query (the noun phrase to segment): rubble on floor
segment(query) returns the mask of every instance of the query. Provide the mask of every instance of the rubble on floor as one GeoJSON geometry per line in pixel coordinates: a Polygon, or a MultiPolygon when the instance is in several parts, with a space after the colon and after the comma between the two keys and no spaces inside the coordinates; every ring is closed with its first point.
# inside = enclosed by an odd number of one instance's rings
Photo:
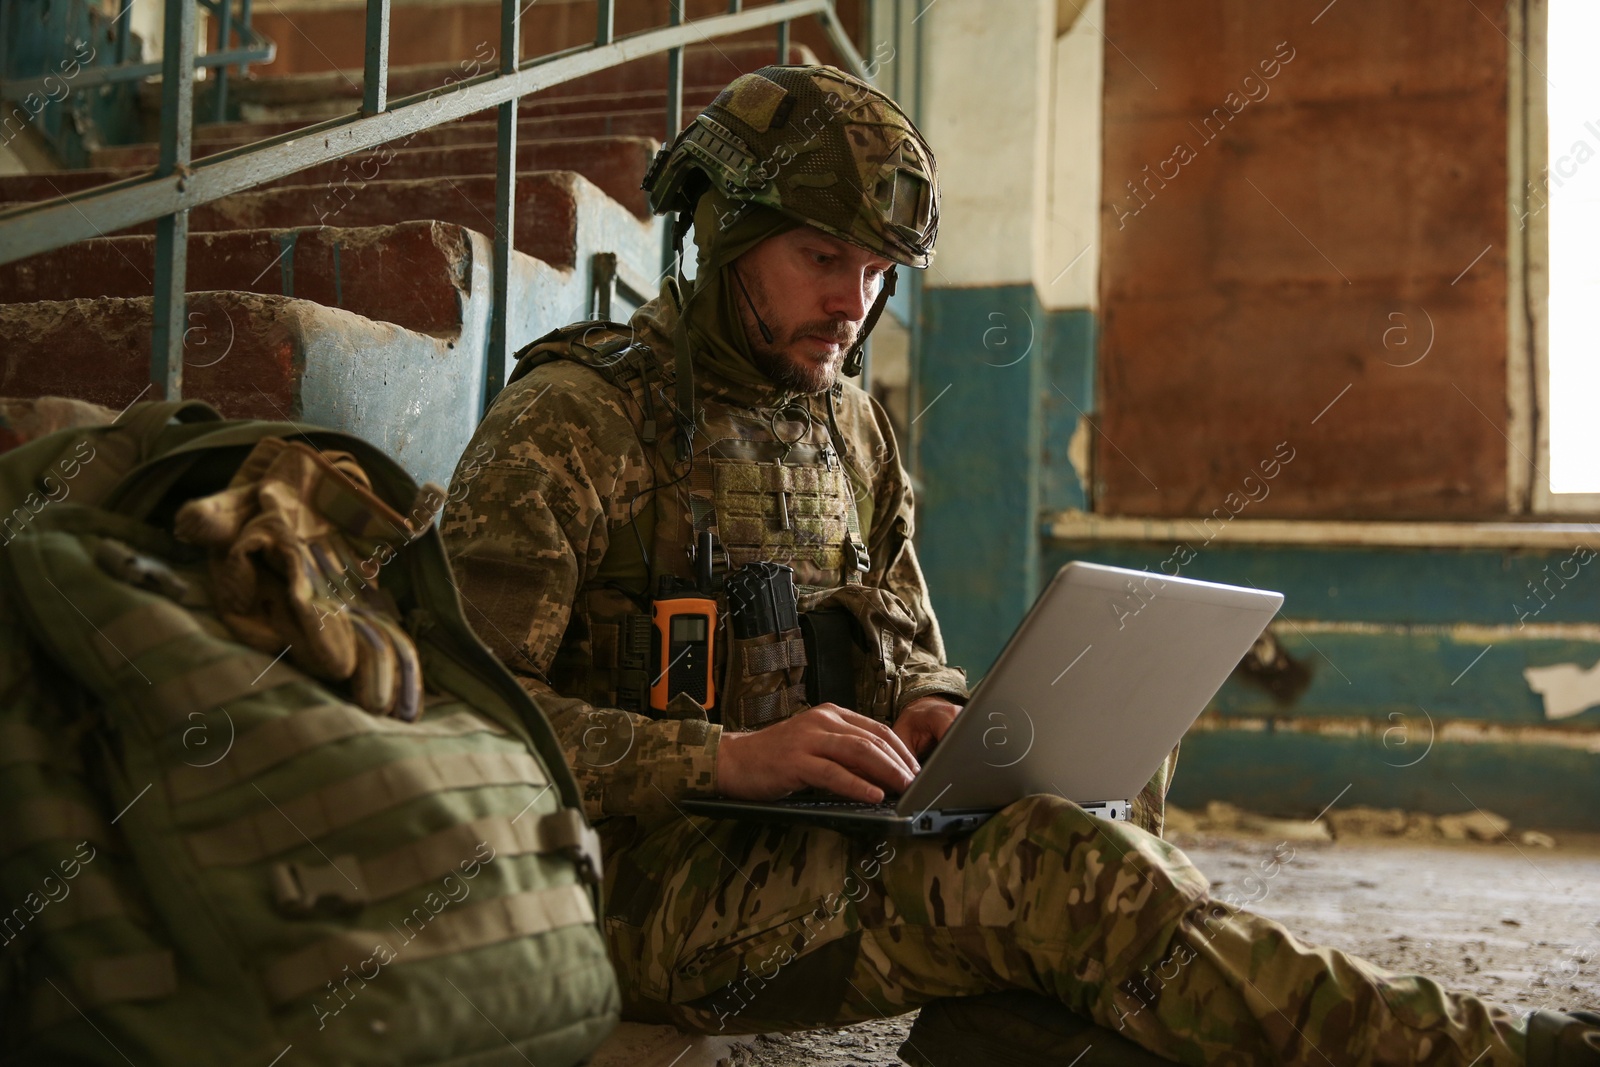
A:
{"type": "Polygon", "coordinates": [[[1479,809],[1459,813],[1440,815],[1361,806],[1329,810],[1313,820],[1271,817],[1252,813],[1226,802],[1212,800],[1200,814],[1169,806],[1166,815],[1166,836],[1182,837],[1207,834],[1258,835],[1288,841],[1321,841],[1384,838],[1421,842],[1460,842],[1505,843],[1544,849],[1556,849],[1557,839],[1546,833],[1532,829],[1516,830],[1506,817],[1479,809]]]}

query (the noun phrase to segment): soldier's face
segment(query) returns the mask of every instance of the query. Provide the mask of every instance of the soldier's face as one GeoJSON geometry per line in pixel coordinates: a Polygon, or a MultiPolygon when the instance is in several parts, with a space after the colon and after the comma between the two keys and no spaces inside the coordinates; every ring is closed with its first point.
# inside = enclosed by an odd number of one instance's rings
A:
{"type": "Polygon", "coordinates": [[[736,260],[734,266],[750,297],[747,301],[736,279],[728,298],[735,300],[757,368],[779,385],[799,392],[818,393],[832,386],[845,354],[853,344],[892,264],[863,249],[806,226],[767,239],[736,260]],[[757,314],[773,338],[769,343],[763,335],[757,314]]]}

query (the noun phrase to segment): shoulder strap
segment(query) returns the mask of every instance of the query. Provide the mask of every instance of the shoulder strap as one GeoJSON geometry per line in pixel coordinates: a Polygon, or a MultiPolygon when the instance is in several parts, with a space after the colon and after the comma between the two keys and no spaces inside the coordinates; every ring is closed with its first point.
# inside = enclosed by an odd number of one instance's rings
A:
{"type": "Polygon", "coordinates": [[[525,346],[515,354],[516,364],[507,381],[508,386],[540,366],[562,358],[581,363],[600,373],[610,381],[617,382],[618,361],[615,352],[630,347],[634,335],[627,325],[608,320],[587,320],[553,330],[525,346]]]}
{"type": "MultiPolygon", "coordinates": [[[[22,507],[36,514],[45,502],[59,503],[69,499],[80,504],[97,505],[135,468],[188,436],[205,433],[222,419],[213,407],[199,401],[145,403],[132,406],[111,424],[66,428],[39,438],[0,456],[0,513],[10,514],[22,507]]],[[[8,536],[14,536],[20,531],[11,529],[8,536]]]]}

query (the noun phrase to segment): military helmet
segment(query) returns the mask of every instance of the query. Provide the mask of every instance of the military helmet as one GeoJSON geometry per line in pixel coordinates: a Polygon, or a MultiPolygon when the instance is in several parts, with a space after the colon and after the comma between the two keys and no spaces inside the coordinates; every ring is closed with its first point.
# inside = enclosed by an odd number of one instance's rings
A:
{"type": "Polygon", "coordinates": [[[656,157],[644,181],[653,212],[692,212],[700,196],[715,182],[733,201],[761,204],[903,265],[923,268],[931,262],[939,215],[939,195],[934,157],[920,133],[898,105],[867,82],[831,66],[769,66],[737,78],[656,157]]]}

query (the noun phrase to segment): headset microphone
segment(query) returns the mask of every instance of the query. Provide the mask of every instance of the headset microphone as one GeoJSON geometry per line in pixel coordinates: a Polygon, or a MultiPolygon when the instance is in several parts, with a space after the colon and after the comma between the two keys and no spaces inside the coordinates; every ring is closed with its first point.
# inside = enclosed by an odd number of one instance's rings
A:
{"type": "Polygon", "coordinates": [[[760,333],[765,343],[771,345],[774,341],[774,336],[763,320],[750,295],[736,266],[730,268],[749,307],[757,322],[760,333]]]}

